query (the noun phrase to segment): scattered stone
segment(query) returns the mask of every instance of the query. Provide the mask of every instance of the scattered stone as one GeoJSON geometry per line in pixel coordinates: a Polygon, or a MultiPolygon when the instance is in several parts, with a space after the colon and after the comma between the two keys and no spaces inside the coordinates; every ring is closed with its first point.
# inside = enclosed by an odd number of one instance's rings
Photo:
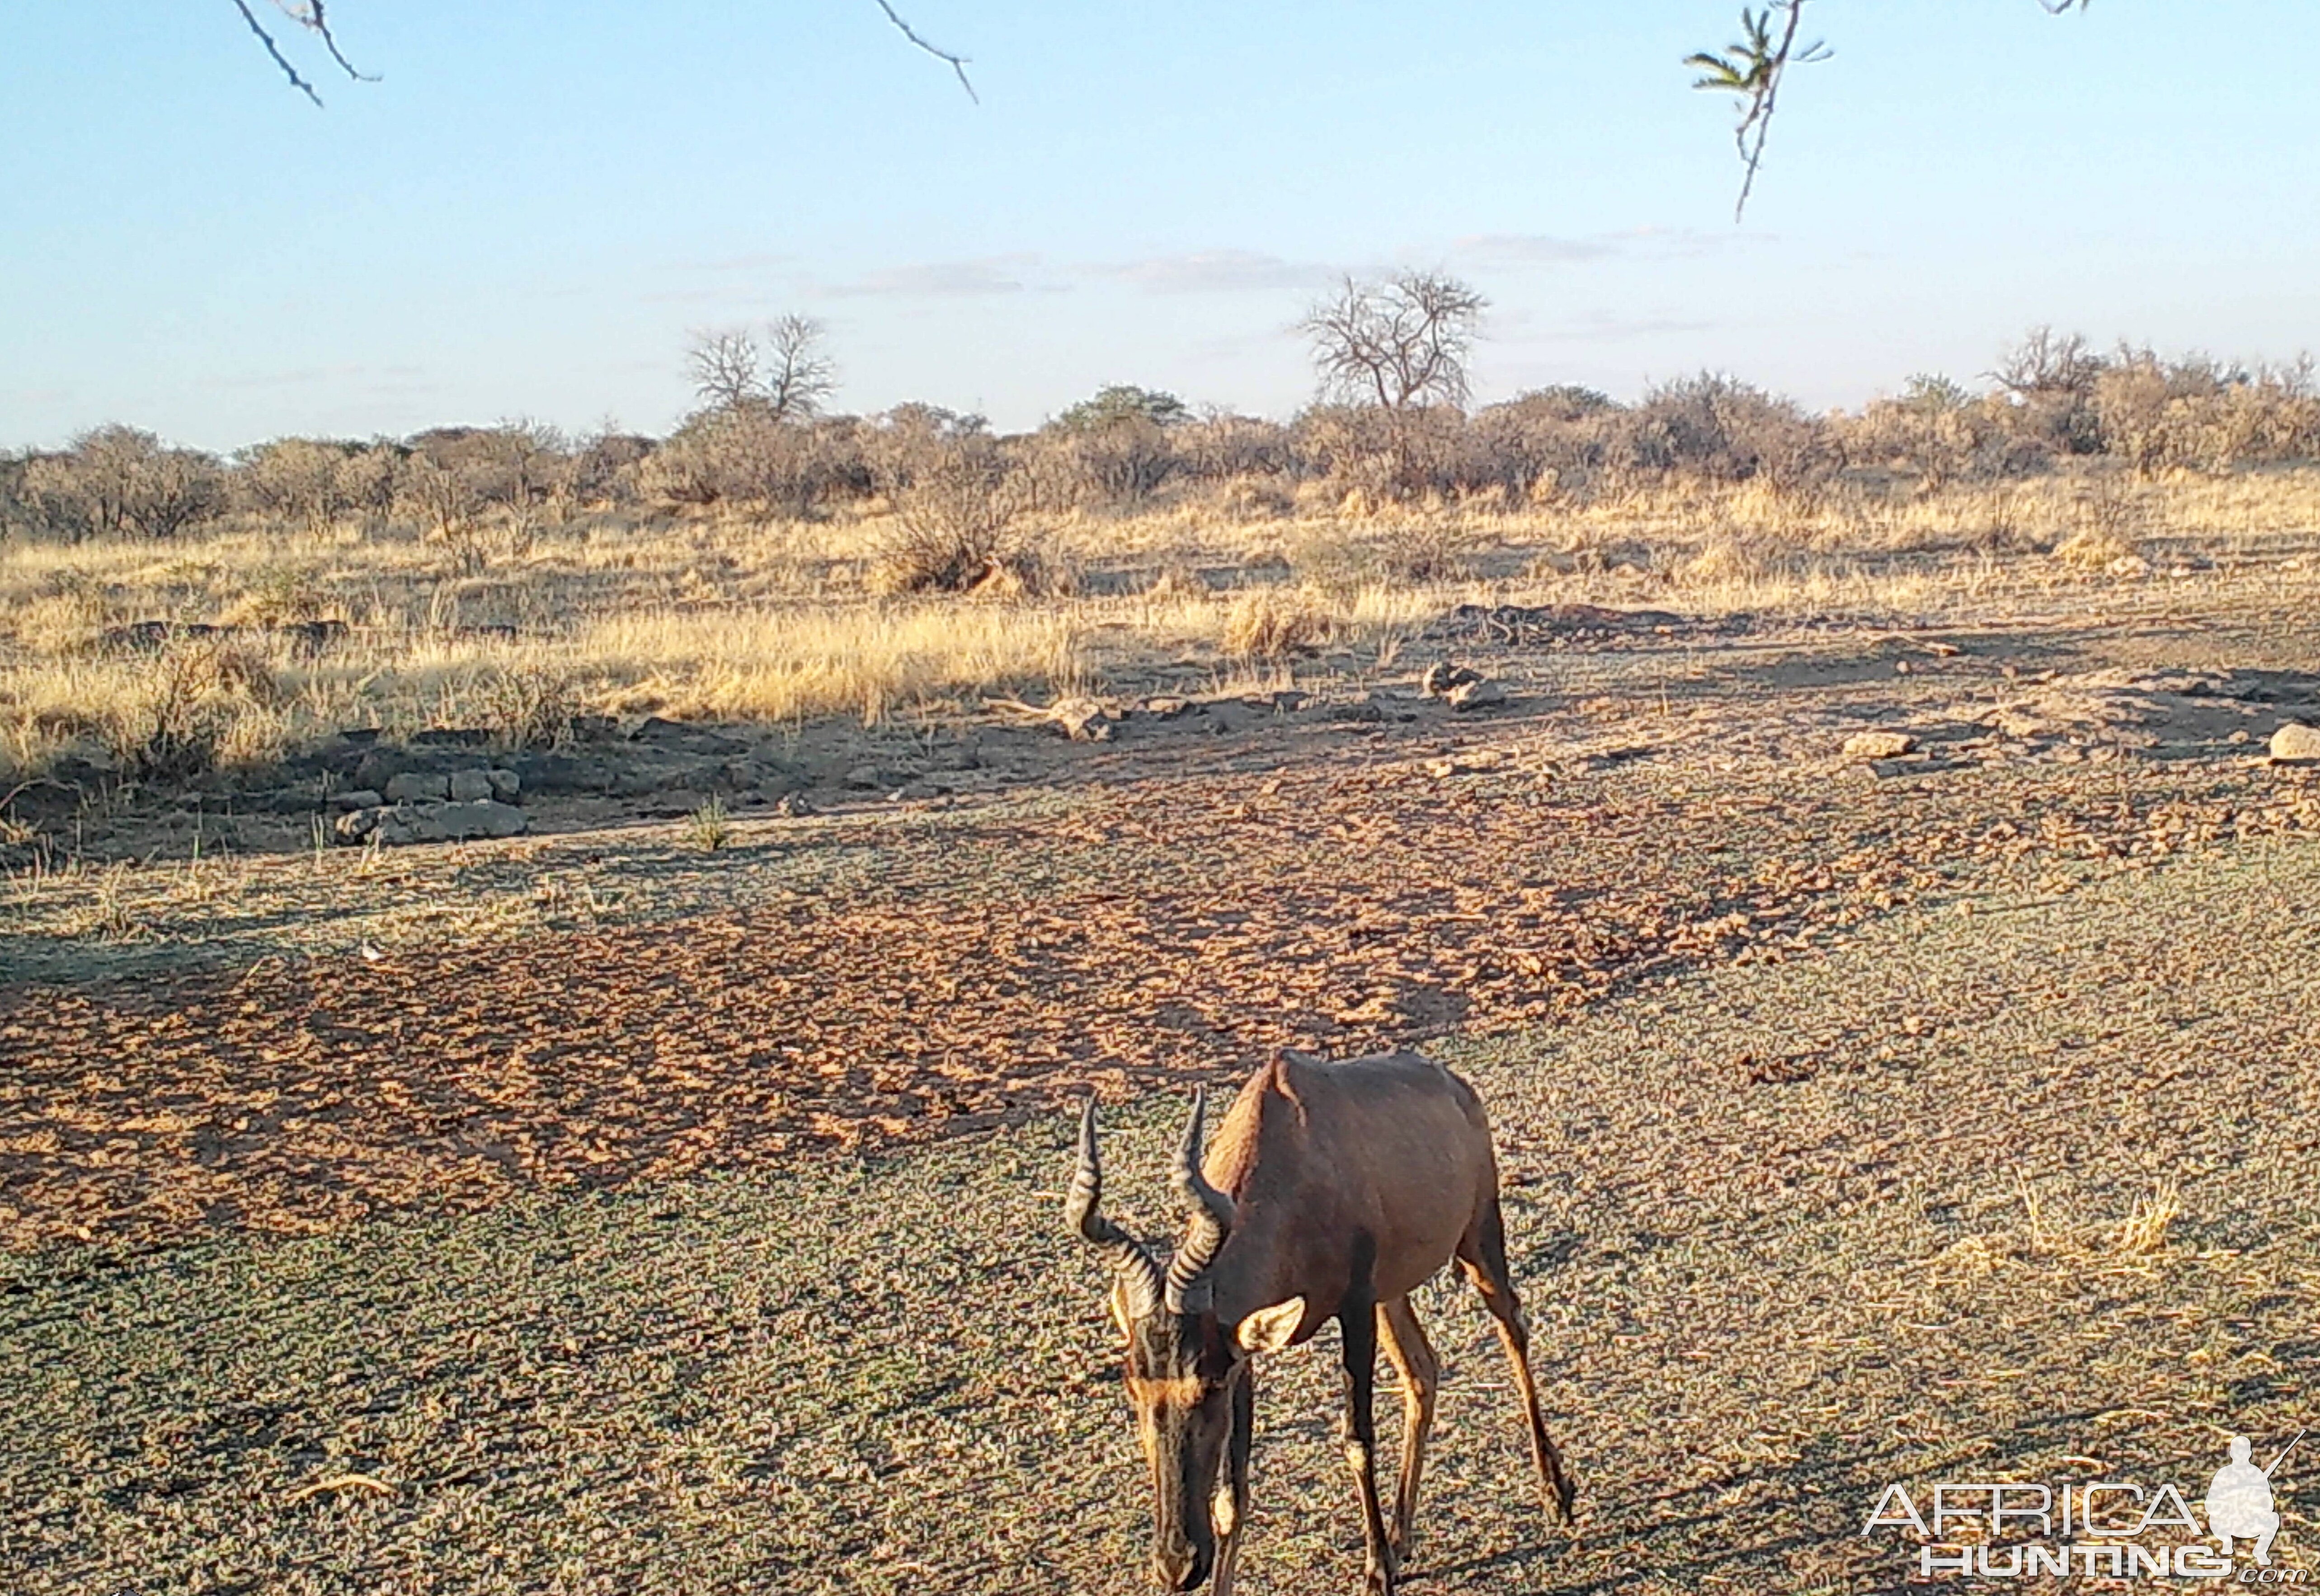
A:
{"type": "Polygon", "coordinates": [[[1914,736],[1894,731],[1870,730],[1853,733],[1844,742],[1843,751],[1847,757],[1874,760],[1890,760],[1916,752],[1918,745],[1914,736]]]}
{"type": "Polygon", "coordinates": [[[630,734],[630,741],[694,753],[739,753],[746,750],[748,745],[742,739],[710,727],[677,721],[657,716],[647,717],[630,734]]]}
{"type": "Polygon", "coordinates": [[[783,795],[774,805],[775,814],[784,818],[802,818],[816,814],[820,811],[802,793],[793,793],[783,795]]]}
{"type": "Polygon", "coordinates": [[[447,775],[416,771],[405,771],[393,775],[385,784],[384,793],[387,803],[394,804],[415,802],[441,801],[450,797],[449,779],[447,775]]]}
{"type": "Polygon", "coordinates": [[[382,806],[385,801],[379,792],[368,789],[358,789],[333,794],[329,801],[329,807],[340,813],[382,806]]]}
{"type": "Polygon", "coordinates": [[[1476,679],[1460,683],[1451,687],[1445,695],[1446,701],[1454,711],[1467,712],[1503,705],[1507,701],[1507,694],[1502,685],[1492,680],[1476,679]]]}
{"type": "Polygon", "coordinates": [[[306,658],[317,657],[332,646],[344,640],[350,630],[343,620],[325,619],[283,624],[267,629],[271,635],[288,643],[295,654],[306,658]]]}
{"type": "Polygon", "coordinates": [[[1948,758],[1935,758],[1920,754],[1912,756],[1870,761],[1870,767],[1878,779],[1890,779],[1922,775],[1956,768],[1965,762],[1948,758]]]}
{"type": "Polygon", "coordinates": [[[59,779],[33,778],[0,793],[0,815],[18,824],[38,827],[57,824],[75,817],[86,799],[81,786],[59,779]]]}
{"type": "Polygon", "coordinates": [[[1110,714],[1102,705],[1092,698],[1067,698],[1051,708],[1050,714],[1056,724],[1073,740],[1109,740],[1114,733],[1110,714]]]}
{"type": "Polygon", "coordinates": [[[1466,667],[1457,667],[1445,660],[1430,666],[1421,679],[1421,687],[1428,697],[1446,697],[1457,687],[1482,681],[1480,674],[1466,667]]]}
{"type": "MultiPolygon", "coordinates": [[[[1464,603],[1428,628],[1427,636],[1443,640],[1480,639],[1501,645],[1528,646],[1577,639],[1608,639],[1625,634],[1674,631],[1694,624],[1673,613],[1650,610],[1617,610],[1579,603],[1534,607],[1464,603]]],[[[1643,576],[1633,563],[1621,563],[1614,575],[1643,576]]],[[[1575,570],[1582,562],[1596,569],[1603,561],[1569,562],[1575,570]]]]}
{"type": "Polygon", "coordinates": [[[2152,568],[2150,561],[2141,555],[2126,554],[2113,559],[2107,567],[2108,574],[2114,576],[2128,578],[2147,576],[2152,568]]]}
{"type": "Polygon", "coordinates": [[[581,757],[561,752],[529,751],[512,757],[509,773],[517,779],[521,790],[543,795],[601,794],[612,793],[619,784],[620,775],[616,766],[601,757],[581,757]]]}
{"type": "Polygon", "coordinates": [[[885,774],[874,765],[862,765],[848,769],[842,777],[843,784],[849,789],[869,791],[884,790],[889,785],[885,774]]]}
{"type": "Polygon", "coordinates": [[[2320,730],[2299,722],[2291,721],[2281,724],[2274,732],[2270,741],[2270,757],[2275,764],[2304,764],[2320,762],[2320,730]]]}
{"type": "Polygon", "coordinates": [[[1115,733],[1111,709],[1094,698],[1073,694],[1042,708],[1010,699],[984,699],[985,707],[1053,725],[1073,740],[1095,741],[1110,740],[1115,733]]]}
{"type": "Polygon", "coordinates": [[[1245,706],[1262,711],[1267,710],[1281,713],[1293,713],[1308,701],[1308,694],[1293,690],[1280,690],[1270,693],[1245,695],[1241,701],[1245,706]]]}
{"type": "Polygon", "coordinates": [[[1427,760],[1421,766],[1428,775],[1440,779],[1459,775],[1480,774],[1499,770],[1506,765],[1505,754],[1494,749],[1478,749],[1427,760]]]}
{"type": "Polygon", "coordinates": [[[313,658],[350,635],[348,625],[343,620],[329,619],[263,626],[226,626],[152,620],[111,628],[99,634],[95,647],[106,651],[153,653],[178,642],[234,639],[284,644],[298,657],[313,658]]]}
{"type": "Polygon", "coordinates": [[[358,810],[340,816],[336,831],[341,841],[355,842],[375,839],[382,846],[507,838],[522,834],[528,829],[529,820],[522,809],[488,800],[474,802],[415,803],[358,810]]]}
{"type": "Polygon", "coordinates": [[[468,803],[492,799],[496,795],[489,773],[485,769],[470,768],[453,772],[448,778],[448,795],[453,802],[468,803]]]}
{"type": "Polygon", "coordinates": [[[1172,720],[1183,716],[1191,707],[1189,699],[1174,696],[1163,696],[1145,699],[1140,706],[1143,712],[1158,719],[1172,720]]]}
{"type": "Polygon", "coordinates": [[[485,773],[491,790],[491,795],[501,802],[512,803],[515,802],[521,789],[521,776],[514,770],[503,768],[493,768],[485,773]]]}

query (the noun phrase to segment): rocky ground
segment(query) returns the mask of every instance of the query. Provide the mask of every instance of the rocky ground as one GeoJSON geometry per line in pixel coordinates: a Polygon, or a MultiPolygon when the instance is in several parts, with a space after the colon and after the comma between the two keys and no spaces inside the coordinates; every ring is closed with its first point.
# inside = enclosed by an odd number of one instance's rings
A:
{"type": "MultiPolygon", "coordinates": [[[[1174,1090],[1232,1075],[1276,1042],[1340,1053],[1397,1040],[1446,1049],[1497,1104],[1516,1191],[1523,1279],[1555,1329],[1556,1402],[1592,1505],[1576,1542],[1535,1522],[1473,1313],[1443,1296],[1455,1378],[1427,1566],[1439,1589],[1881,1589],[1896,1573],[1846,1528],[1875,1481],[1959,1467],[2198,1466],[2220,1434],[2303,1421],[2315,1280],[2307,1070],[2320,775],[2268,757],[2280,727],[2320,719],[2308,634],[2277,609],[2224,603],[1954,624],[1476,610],[1449,616],[1382,667],[1273,687],[1156,679],[1080,717],[1082,737],[1014,709],[906,734],[637,725],[529,753],[441,742],[320,749],[298,815],[233,813],[245,848],[367,790],[355,814],[474,803],[521,809],[530,835],[449,846],[357,847],[22,878],[0,929],[0,1214],[14,1248],[0,1295],[10,1504],[0,1549],[37,1590],[1134,1589],[1140,1510],[1088,1270],[1051,1235],[1061,1106],[1086,1091],[1130,1101],[1121,1178],[1151,1196],[1174,1090]],[[685,816],[715,794],[735,818],[713,851],[685,816]],[[1446,663],[1504,695],[1462,710],[1447,698],[1446,663]]],[[[1279,1385],[1253,1589],[1353,1576],[1318,1356],[1279,1385]]],[[[183,817],[121,813],[116,838],[159,837],[183,817]]]]}

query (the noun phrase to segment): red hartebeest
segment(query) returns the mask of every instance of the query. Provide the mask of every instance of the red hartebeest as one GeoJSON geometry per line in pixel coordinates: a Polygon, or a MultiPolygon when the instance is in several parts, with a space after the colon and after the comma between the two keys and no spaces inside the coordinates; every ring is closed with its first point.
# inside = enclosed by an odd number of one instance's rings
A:
{"type": "Polygon", "coordinates": [[[1455,1256],[1482,1296],[1512,1367],[1547,1506],[1568,1522],[1573,1492],[1544,1422],[1528,1359],[1527,1326],[1508,1265],[1491,1131],[1477,1093],[1449,1069],[1406,1051],[1333,1064],[1285,1050],[1245,1084],[1202,1158],[1203,1094],[1196,1092],[1174,1181],[1192,1209],[1187,1232],[1166,1266],[1102,1214],[1093,1101],[1085,1108],[1066,1221],[1076,1233],[1106,1251],[1115,1272],[1110,1307],[1128,1340],[1126,1384],[1151,1473],[1155,1500],[1155,1573],[1168,1590],[1194,1591],[1215,1571],[1217,1596],[1229,1596],[1247,1505],[1253,1405],[1252,1355],[1303,1343],[1333,1317],[1340,1326],[1347,1401],[1343,1436],[1364,1524],[1367,1589],[1391,1593],[1409,1538],[1439,1369],[1408,1295],[1455,1256]],[[1399,1491],[1390,1523],[1377,1497],[1373,1406],[1375,1355],[1381,1341],[1405,1383],[1404,1434],[1399,1491]]]}

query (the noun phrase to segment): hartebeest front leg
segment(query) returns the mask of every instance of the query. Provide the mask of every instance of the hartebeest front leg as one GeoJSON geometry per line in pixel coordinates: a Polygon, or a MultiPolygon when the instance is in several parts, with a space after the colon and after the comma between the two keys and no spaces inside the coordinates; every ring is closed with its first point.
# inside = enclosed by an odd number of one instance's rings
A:
{"type": "Polygon", "coordinates": [[[1374,1387],[1378,1330],[1375,1300],[1365,1279],[1348,1292],[1338,1313],[1346,1384],[1346,1408],[1344,1434],[1346,1461],[1354,1477],[1364,1522],[1366,1587],[1373,1596],[1391,1596],[1396,1586],[1398,1563],[1378,1494],[1375,1470],[1374,1387]]]}
{"type": "Polygon", "coordinates": [[[1407,1296],[1381,1302],[1378,1309],[1383,1347],[1403,1382],[1403,1439],[1398,1494],[1391,1538],[1399,1561],[1406,1562],[1409,1554],[1425,1448],[1435,1413],[1439,1374],[1438,1360],[1407,1296]]]}
{"type": "Polygon", "coordinates": [[[1233,1596],[1238,1556],[1246,1525],[1249,1503],[1248,1483],[1254,1419],[1254,1360],[1242,1363],[1232,1401],[1232,1433],[1227,1453],[1227,1493],[1212,1516],[1219,1531],[1219,1548],[1213,1580],[1213,1596],[1233,1596]]]}

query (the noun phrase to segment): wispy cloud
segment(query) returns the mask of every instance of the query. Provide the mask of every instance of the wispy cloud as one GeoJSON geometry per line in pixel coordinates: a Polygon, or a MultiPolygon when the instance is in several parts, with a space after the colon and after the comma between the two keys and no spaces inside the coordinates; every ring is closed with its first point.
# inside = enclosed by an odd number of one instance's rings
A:
{"type": "Polygon", "coordinates": [[[1572,238],[1542,234],[1478,234],[1461,238],[1452,246],[1456,255],[1481,265],[1508,267],[1568,264],[1601,258],[1618,252],[1619,246],[1607,238],[1572,238]]]}
{"type": "Polygon", "coordinates": [[[385,377],[400,378],[419,375],[421,367],[401,367],[375,369],[358,363],[257,372],[207,375],[196,379],[196,386],[212,389],[247,390],[304,386],[325,383],[339,384],[385,377]]]}
{"type": "Polygon", "coordinates": [[[845,282],[825,285],[822,291],[834,296],[966,297],[1059,291],[1060,285],[1034,282],[1040,259],[1034,255],[1012,255],[956,261],[920,263],[875,270],[845,282]]]}
{"type": "Polygon", "coordinates": [[[1111,263],[1093,264],[1083,268],[1089,275],[1130,284],[1155,293],[1183,294],[1264,292],[1315,287],[1337,275],[1330,268],[1313,263],[1293,261],[1273,254],[1236,249],[1217,249],[1111,263]]]}
{"type": "Polygon", "coordinates": [[[1545,234],[1490,233],[1467,235],[1454,241],[1453,252],[1463,261],[1479,266],[1509,268],[1571,265],[1611,258],[1650,259],[1696,258],[1767,241],[1769,235],[1750,231],[1709,232],[1657,226],[1643,226],[1581,236],[1545,234]]]}
{"type": "Polygon", "coordinates": [[[1559,323],[1524,328],[1522,342],[1557,343],[1597,343],[1626,341],[1663,335],[1697,333],[1713,330],[1718,324],[1712,321],[1664,313],[1627,316],[1601,309],[1559,323]]]}
{"type": "Polygon", "coordinates": [[[732,256],[682,262],[677,269],[693,272],[724,274],[765,271],[796,266],[801,258],[794,254],[775,252],[750,252],[732,256]]]}

